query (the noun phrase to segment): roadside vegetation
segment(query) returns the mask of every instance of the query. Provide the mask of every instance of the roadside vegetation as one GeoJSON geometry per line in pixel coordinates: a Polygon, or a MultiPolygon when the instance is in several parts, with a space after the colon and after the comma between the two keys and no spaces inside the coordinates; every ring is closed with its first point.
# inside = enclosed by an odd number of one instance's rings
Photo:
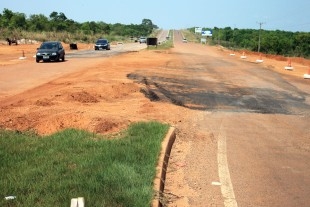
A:
{"type": "Polygon", "coordinates": [[[168,49],[173,48],[174,44],[173,46],[173,39],[170,39],[160,44],[156,47],[149,47],[149,49],[158,50],[164,50],[168,49]]]}
{"type": "Polygon", "coordinates": [[[35,207],[69,206],[71,198],[84,197],[86,206],[118,206],[139,207],[150,206],[154,195],[153,182],[155,177],[157,160],[161,149],[161,143],[170,126],[156,122],[140,122],[132,125],[125,131],[113,136],[103,136],[79,130],[69,129],[44,137],[38,136],[32,133],[25,133],[0,130],[0,170],[1,178],[0,183],[1,197],[16,196],[16,198],[11,200],[0,199],[0,206],[7,207],[31,206],[35,207]]]}
{"type": "MultiPolygon", "coordinates": [[[[267,30],[243,29],[232,28],[230,27],[220,28],[214,27],[213,29],[209,28],[203,28],[204,31],[212,31],[212,37],[207,38],[209,44],[213,45],[217,44],[229,48],[237,50],[243,50],[243,49],[255,52],[261,52],[265,54],[280,55],[285,56],[310,58],[310,32],[292,32],[276,30],[274,31],[267,30]]],[[[197,37],[194,38],[196,42],[200,42],[201,36],[200,34],[194,34],[196,28],[189,28],[188,30],[197,37]]]]}
{"type": "MultiPolygon", "coordinates": [[[[131,41],[141,36],[151,36],[158,27],[149,19],[143,19],[141,24],[133,24],[127,25],[119,23],[114,24],[106,23],[103,21],[89,21],[80,23],[66,17],[65,13],[59,12],[53,12],[47,17],[42,14],[33,14],[28,17],[22,13],[12,11],[5,8],[0,16],[0,39],[27,39],[40,41],[51,40],[58,40],[67,43],[81,42],[92,43],[99,38],[105,37],[111,42],[116,41],[120,41],[124,42],[131,41]]],[[[222,28],[213,27],[215,28],[203,28],[203,30],[211,30],[213,34],[212,37],[208,37],[208,44],[215,45],[215,44],[236,50],[246,50],[268,54],[285,56],[310,58],[310,33],[306,32],[292,32],[276,30],[274,31],[269,30],[241,29],[228,27],[222,28]]],[[[196,42],[200,42],[201,35],[194,34],[195,28],[187,28],[196,38],[186,37],[189,41],[196,42]]]]}
{"type": "Polygon", "coordinates": [[[110,40],[108,41],[127,41],[132,37],[147,36],[154,32],[152,31],[159,28],[149,19],[143,19],[141,24],[133,24],[127,25],[119,23],[114,24],[106,23],[102,21],[94,22],[96,21],[89,21],[81,23],[75,21],[67,18],[65,14],[61,12],[53,12],[47,17],[42,14],[33,14],[28,17],[23,13],[15,12],[5,8],[0,16],[0,39],[4,40],[7,38],[14,39],[27,39],[40,41],[51,40],[58,40],[66,43],[70,43],[78,41],[88,43],[94,42],[96,39],[104,37],[110,40]]]}

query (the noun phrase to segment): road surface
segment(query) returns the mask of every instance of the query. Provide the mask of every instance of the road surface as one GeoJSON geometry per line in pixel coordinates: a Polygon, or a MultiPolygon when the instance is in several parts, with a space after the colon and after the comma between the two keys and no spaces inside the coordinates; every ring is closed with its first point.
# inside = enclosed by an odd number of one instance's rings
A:
{"type": "Polygon", "coordinates": [[[148,51],[136,52],[140,44],[131,45],[127,51],[127,45],[118,45],[110,51],[95,51],[91,49],[68,55],[64,63],[35,63],[35,60],[17,64],[1,66],[0,87],[0,127],[18,130],[34,130],[39,133],[47,134],[66,128],[79,128],[99,133],[114,132],[135,121],[158,120],[175,126],[177,135],[176,141],[173,147],[167,175],[165,194],[168,206],[223,206],[227,207],[244,206],[267,206],[274,207],[309,206],[310,196],[310,84],[308,80],[282,73],[266,65],[245,61],[209,46],[182,42],[181,32],[175,32],[175,47],[168,51],[148,51]],[[118,50],[122,55],[111,55],[118,50]]]}
{"type": "Polygon", "coordinates": [[[309,206],[310,198],[310,89],[310,81],[280,74],[261,65],[241,60],[235,57],[221,56],[203,46],[181,43],[182,36],[175,36],[176,42],[175,52],[179,52],[182,57],[182,63],[170,63],[170,69],[183,70],[174,78],[156,79],[156,84],[166,96],[183,106],[191,108],[198,112],[185,123],[178,124],[178,132],[176,142],[172,151],[167,177],[166,190],[166,195],[169,199],[168,206],[223,206],[227,207],[246,206],[267,206],[274,207],[309,206]]]}

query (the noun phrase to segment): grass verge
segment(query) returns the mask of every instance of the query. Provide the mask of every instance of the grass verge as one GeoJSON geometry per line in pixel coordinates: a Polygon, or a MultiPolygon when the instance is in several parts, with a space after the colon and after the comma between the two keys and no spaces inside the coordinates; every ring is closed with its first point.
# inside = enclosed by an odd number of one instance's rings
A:
{"type": "Polygon", "coordinates": [[[170,29],[169,34],[168,36],[171,37],[167,40],[156,46],[148,46],[148,48],[146,49],[151,50],[165,50],[170,49],[174,47],[173,40],[173,30],[172,32],[170,29]]]}
{"type": "Polygon", "coordinates": [[[156,172],[157,159],[161,149],[161,143],[169,128],[168,125],[155,122],[143,122],[133,124],[125,131],[113,139],[74,129],[68,129],[50,136],[42,137],[29,133],[22,133],[0,130],[0,172],[1,176],[0,185],[0,206],[7,207],[29,206],[36,207],[62,206],[66,207],[70,205],[71,198],[84,197],[86,206],[150,206],[153,198],[153,182],[156,172]],[[4,200],[5,196],[17,196],[12,200],[4,200]]]}
{"type": "Polygon", "coordinates": [[[160,44],[156,46],[148,46],[147,49],[150,50],[165,50],[170,49],[174,47],[173,42],[174,41],[168,40],[170,41],[165,41],[165,42],[160,44]]]}

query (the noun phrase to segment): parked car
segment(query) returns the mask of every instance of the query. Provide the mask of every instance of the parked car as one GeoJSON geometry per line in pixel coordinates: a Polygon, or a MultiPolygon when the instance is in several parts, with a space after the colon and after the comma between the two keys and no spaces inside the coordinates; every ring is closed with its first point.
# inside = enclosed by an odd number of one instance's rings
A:
{"type": "Polygon", "coordinates": [[[108,40],[106,39],[98,39],[95,44],[94,48],[96,49],[94,50],[107,49],[105,50],[110,50],[110,44],[108,40]]]}
{"type": "Polygon", "coordinates": [[[61,43],[62,42],[54,41],[46,41],[48,42],[43,42],[37,50],[36,57],[36,61],[37,63],[41,61],[42,60],[43,62],[52,61],[60,61],[60,59],[63,61],[65,61],[65,50],[61,43]]]}
{"type": "Polygon", "coordinates": [[[183,43],[187,43],[188,42],[186,38],[183,38],[183,41],[182,39],[183,43]]]}
{"type": "Polygon", "coordinates": [[[147,42],[147,38],[145,37],[140,37],[139,40],[140,45],[142,43],[146,43],[147,42]]]}

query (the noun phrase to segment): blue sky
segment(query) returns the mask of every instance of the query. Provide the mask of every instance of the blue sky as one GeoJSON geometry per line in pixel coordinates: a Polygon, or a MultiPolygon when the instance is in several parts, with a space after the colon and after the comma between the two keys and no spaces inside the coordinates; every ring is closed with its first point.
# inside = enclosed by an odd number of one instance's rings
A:
{"type": "Polygon", "coordinates": [[[52,11],[63,12],[67,18],[78,22],[95,21],[102,21],[107,23],[140,24],[144,18],[149,19],[160,28],[167,29],[181,29],[191,27],[207,27],[211,28],[216,27],[227,27],[245,29],[243,28],[259,29],[259,22],[263,22],[262,28],[268,30],[301,31],[310,32],[310,0],[296,0],[292,1],[284,0],[238,0],[220,1],[192,0],[188,1],[182,0],[175,1],[159,0],[150,1],[138,0],[132,0],[128,1],[124,0],[59,0],[47,1],[29,0],[25,1],[15,0],[3,0],[0,5],[1,14],[4,8],[17,12],[24,13],[28,17],[32,14],[42,14],[48,17],[52,11]]]}

